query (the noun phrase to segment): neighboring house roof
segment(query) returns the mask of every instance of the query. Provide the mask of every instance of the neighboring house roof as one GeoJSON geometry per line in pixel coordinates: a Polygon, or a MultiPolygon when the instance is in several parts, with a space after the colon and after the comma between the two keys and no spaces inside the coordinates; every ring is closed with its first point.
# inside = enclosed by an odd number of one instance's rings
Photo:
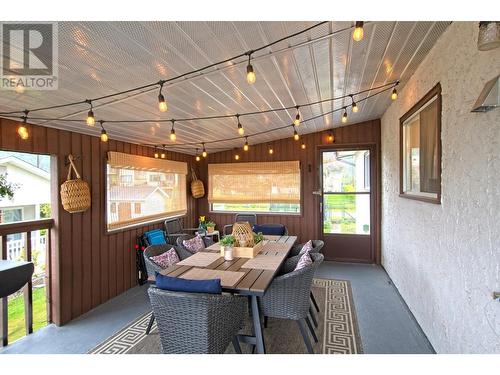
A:
{"type": "Polygon", "coordinates": [[[124,200],[131,201],[145,201],[151,195],[157,191],[167,197],[169,196],[165,191],[158,187],[145,185],[143,186],[114,186],[110,188],[109,195],[109,201],[115,200],[119,201],[124,200]]]}
{"type": "Polygon", "coordinates": [[[50,174],[44,170],[35,166],[32,164],[25,161],[14,156],[9,156],[0,159],[0,165],[5,165],[10,164],[16,166],[21,169],[25,170],[44,179],[49,180],[50,178],[50,174]]]}

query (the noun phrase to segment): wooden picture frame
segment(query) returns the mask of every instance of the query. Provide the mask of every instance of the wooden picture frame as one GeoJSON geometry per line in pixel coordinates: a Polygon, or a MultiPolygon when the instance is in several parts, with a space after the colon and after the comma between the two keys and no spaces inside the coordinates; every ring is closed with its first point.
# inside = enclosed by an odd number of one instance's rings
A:
{"type": "MultiPolygon", "coordinates": [[[[400,163],[399,173],[400,175],[400,186],[399,197],[410,199],[437,204],[441,204],[442,178],[441,180],[442,165],[441,167],[442,157],[441,128],[442,106],[441,89],[440,82],[421,98],[408,112],[406,112],[400,119],[400,145],[399,149],[400,163]],[[436,115],[435,123],[436,129],[435,149],[436,149],[435,173],[437,177],[432,180],[432,192],[420,191],[420,184],[419,191],[409,191],[407,188],[407,182],[404,177],[409,175],[406,166],[406,159],[412,152],[408,153],[408,149],[405,143],[405,126],[408,126],[407,121],[414,119],[418,115],[426,108],[435,103],[436,115]]],[[[420,135],[420,118],[419,121],[419,147],[415,149],[419,154],[419,182],[423,181],[421,175],[420,177],[422,156],[420,153],[422,137],[420,135]]]]}

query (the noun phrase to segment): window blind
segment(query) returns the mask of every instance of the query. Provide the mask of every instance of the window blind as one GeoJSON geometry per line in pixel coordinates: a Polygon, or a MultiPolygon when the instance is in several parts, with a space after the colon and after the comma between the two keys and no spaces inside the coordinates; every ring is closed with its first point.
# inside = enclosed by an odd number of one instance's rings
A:
{"type": "Polygon", "coordinates": [[[299,161],[286,161],[281,162],[235,163],[213,164],[208,164],[208,199],[209,203],[288,203],[300,204],[300,165],[299,161]]]}
{"type": "Polygon", "coordinates": [[[107,179],[107,224],[108,230],[112,230],[178,215],[184,215],[187,211],[187,194],[186,185],[187,163],[145,157],[115,152],[108,152],[107,179]]]}

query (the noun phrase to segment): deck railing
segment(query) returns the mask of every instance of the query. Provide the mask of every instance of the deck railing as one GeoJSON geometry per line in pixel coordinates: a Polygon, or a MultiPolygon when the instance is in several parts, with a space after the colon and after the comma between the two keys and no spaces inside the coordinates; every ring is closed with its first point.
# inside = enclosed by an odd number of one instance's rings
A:
{"type": "MultiPolygon", "coordinates": [[[[33,244],[32,237],[32,232],[46,229],[47,233],[45,240],[45,255],[46,267],[45,278],[46,292],[47,314],[47,320],[50,321],[50,286],[49,279],[50,270],[49,255],[51,244],[51,238],[50,231],[54,223],[54,219],[43,219],[39,220],[27,221],[0,225],[1,249],[1,260],[9,260],[9,255],[8,250],[9,248],[7,236],[17,234],[25,235],[25,260],[31,262],[32,260],[32,248],[33,244]]],[[[33,333],[33,311],[32,280],[30,279],[27,284],[23,287],[24,301],[25,325],[26,335],[33,333]]],[[[8,346],[8,297],[5,297],[0,300],[0,346],[8,346]]]]}

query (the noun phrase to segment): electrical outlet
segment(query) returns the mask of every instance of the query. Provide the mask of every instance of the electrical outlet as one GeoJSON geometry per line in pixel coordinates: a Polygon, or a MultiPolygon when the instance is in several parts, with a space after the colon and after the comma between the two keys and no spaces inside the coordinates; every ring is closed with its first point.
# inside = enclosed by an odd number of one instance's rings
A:
{"type": "Polygon", "coordinates": [[[493,292],[493,299],[497,299],[500,298],[500,292],[493,292]]]}

